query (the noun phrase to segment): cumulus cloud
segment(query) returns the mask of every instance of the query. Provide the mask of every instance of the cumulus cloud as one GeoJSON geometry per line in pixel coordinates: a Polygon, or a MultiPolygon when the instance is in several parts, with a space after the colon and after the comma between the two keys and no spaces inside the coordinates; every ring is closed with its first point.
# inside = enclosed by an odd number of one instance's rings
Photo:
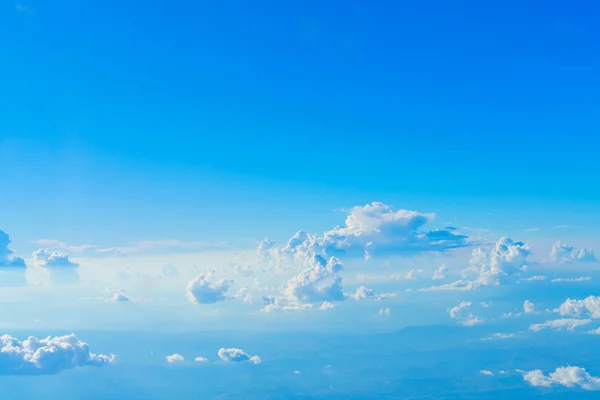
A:
{"type": "Polygon", "coordinates": [[[559,319],[547,321],[543,323],[535,324],[530,325],[529,330],[534,332],[538,332],[544,329],[548,328],[558,330],[562,330],[564,329],[572,331],[576,328],[582,326],[589,324],[591,321],[591,319],[559,319]]]}
{"type": "Polygon", "coordinates": [[[493,372],[492,372],[488,370],[482,370],[481,369],[480,374],[488,376],[494,376],[493,372]]]}
{"type": "Polygon", "coordinates": [[[79,340],[74,334],[41,339],[31,336],[23,341],[6,334],[0,337],[0,343],[2,347],[0,351],[0,372],[5,374],[26,375],[53,374],[68,369],[87,366],[102,366],[114,361],[114,355],[95,354],[90,352],[88,344],[79,340]]]}
{"type": "Polygon", "coordinates": [[[564,316],[585,317],[596,319],[600,318],[600,297],[596,296],[589,296],[582,300],[571,299],[569,298],[556,309],[554,311],[564,316]]]}
{"type": "Polygon", "coordinates": [[[343,226],[339,226],[327,231],[322,235],[309,234],[302,231],[297,232],[284,247],[276,247],[273,241],[266,239],[262,241],[257,250],[259,256],[279,262],[286,257],[302,261],[309,255],[315,254],[328,256],[338,253],[363,256],[368,259],[374,255],[381,255],[393,253],[416,253],[430,251],[443,251],[470,245],[467,236],[458,234],[454,229],[421,230],[424,226],[434,218],[434,214],[428,214],[407,210],[395,210],[385,204],[378,202],[373,202],[362,207],[358,206],[351,209],[343,226]]]}
{"type": "Polygon", "coordinates": [[[577,249],[572,246],[568,244],[564,244],[559,241],[554,244],[550,253],[550,257],[557,262],[591,262],[598,261],[593,250],[589,249],[581,248],[583,249],[577,249]]]}
{"type": "Polygon", "coordinates": [[[528,300],[525,300],[523,307],[524,309],[524,313],[526,314],[535,312],[535,304],[528,300]]]}
{"type": "Polygon", "coordinates": [[[263,361],[257,356],[251,356],[242,350],[237,348],[222,348],[218,350],[218,355],[221,360],[228,362],[242,362],[247,361],[254,364],[259,364],[263,361]]]}
{"type": "Polygon", "coordinates": [[[326,301],[325,300],[319,308],[321,310],[326,310],[335,308],[335,305],[333,303],[326,301]]]}
{"type": "Polygon", "coordinates": [[[461,321],[459,323],[464,326],[472,326],[480,324],[484,322],[484,319],[476,316],[471,313],[468,315],[461,321]]]}
{"type": "Polygon", "coordinates": [[[330,257],[328,261],[322,256],[318,255],[314,255],[307,260],[308,267],[287,282],[287,286],[284,293],[287,298],[293,300],[303,302],[338,301],[344,300],[342,283],[342,279],[339,273],[343,268],[341,263],[336,257],[330,257]]]}
{"type": "Polygon", "coordinates": [[[208,363],[209,361],[208,359],[204,357],[199,356],[194,358],[194,361],[198,363],[208,363]]]}
{"type": "Polygon", "coordinates": [[[527,271],[527,263],[530,252],[530,248],[526,243],[515,241],[510,238],[502,237],[497,241],[492,249],[487,251],[482,248],[476,248],[473,252],[469,263],[470,267],[462,271],[465,278],[452,283],[420,289],[422,291],[469,291],[481,286],[499,285],[512,277],[518,276],[527,271]]]}
{"type": "Polygon", "coordinates": [[[540,369],[523,373],[524,380],[533,386],[540,387],[544,387],[548,388],[554,386],[562,386],[570,388],[578,387],[582,389],[591,391],[600,390],[600,379],[591,375],[583,368],[575,366],[569,366],[565,367],[560,367],[546,376],[540,369]]]}
{"type": "Polygon", "coordinates": [[[1,230],[0,231],[0,268],[6,267],[10,267],[25,268],[25,263],[23,259],[19,257],[13,256],[14,251],[9,248],[11,242],[10,238],[8,234],[1,230]]]}
{"type": "Polygon", "coordinates": [[[33,253],[34,259],[38,261],[43,261],[44,262],[40,265],[45,268],[77,268],[78,264],[71,261],[68,255],[62,253],[56,252],[51,252],[46,249],[39,249],[33,253]]]}
{"type": "Polygon", "coordinates": [[[212,279],[212,273],[208,273],[199,276],[190,282],[187,287],[186,294],[187,297],[190,302],[201,304],[213,304],[219,301],[222,301],[228,299],[227,292],[233,282],[232,280],[221,279],[213,282],[212,279]]]}
{"type": "Polygon", "coordinates": [[[184,361],[185,360],[183,356],[179,354],[175,353],[165,357],[166,361],[169,363],[179,363],[184,361]]]}

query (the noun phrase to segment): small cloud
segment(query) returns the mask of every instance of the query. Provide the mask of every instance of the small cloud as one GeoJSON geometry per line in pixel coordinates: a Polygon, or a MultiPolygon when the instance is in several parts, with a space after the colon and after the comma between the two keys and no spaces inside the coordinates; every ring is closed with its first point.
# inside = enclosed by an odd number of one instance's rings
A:
{"type": "Polygon", "coordinates": [[[209,361],[208,359],[200,356],[194,358],[194,361],[198,363],[208,363],[209,361]]]}
{"type": "Polygon", "coordinates": [[[592,278],[588,276],[587,277],[567,278],[560,278],[552,279],[551,282],[554,283],[564,282],[569,283],[574,283],[579,282],[590,281],[592,278]]]}
{"type": "Polygon", "coordinates": [[[540,231],[540,228],[532,228],[528,229],[523,230],[526,232],[540,231]]]}
{"type": "Polygon", "coordinates": [[[570,226],[568,225],[558,225],[553,227],[556,229],[561,229],[570,228],[570,226]]]}
{"type": "Polygon", "coordinates": [[[491,371],[487,370],[482,370],[481,369],[480,374],[488,376],[494,376],[494,375],[491,371]]]}
{"type": "Polygon", "coordinates": [[[222,348],[218,351],[218,355],[221,360],[228,362],[240,362],[247,361],[254,364],[259,364],[263,361],[257,356],[251,356],[242,350],[237,348],[222,348]]]}
{"type": "Polygon", "coordinates": [[[490,336],[486,338],[481,339],[484,340],[503,340],[513,338],[515,337],[515,334],[512,333],[508,334],[499,333],[495,333],[490,336]]]}
{"type": "Polygon", "coordinates": [[[378,311],[378,315],[383,316],[390,316],[391,312],[390,308],[382,308],[378,311]]]}
{"type": "Polygon", "coordinates": [[[222,301],[228,298],[226,294],[233,282],[232,280],[221,279],[213,282],[211,279],[212,277],[212,272],[204,275],[200,275],[189,283],[186,290],[186,296],[190,302],[201,304],[213,304],[219,301],[222,301]]]}
{"type": "Polygon", "coordinates": [[[319,308],[319,310],[326,310],[335,308],[335,305],[333,303],[326,301],[325,300],[319,308]]]}
{"type": "Polygon", "coordinates": [[[178,354],[177,353],[166,356],[165,358],[168,363],[180,363],[184,361],[184,357],[182,355],[178,354]]]}

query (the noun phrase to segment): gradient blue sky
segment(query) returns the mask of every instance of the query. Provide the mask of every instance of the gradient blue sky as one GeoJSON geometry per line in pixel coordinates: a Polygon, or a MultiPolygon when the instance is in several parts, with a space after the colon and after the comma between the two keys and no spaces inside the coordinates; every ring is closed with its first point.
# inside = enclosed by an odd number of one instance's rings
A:
{"type": "MultiPolygon", "coordinates": [[[[1,1],[0,7],[0,227],[0,329],[22,339],[75,332],[98,353],[82,364],[50,362],[32,366],[28,358],[0,359],[0,386],[11,387],[6,398],[43,398],[33,387],[53,387],[69,400],[91,392],[104,399],[217,397],[228,394],[232,398],[345,398],[352,393],[368,398],[387,398],[392,392],[411,398],[532,398],[552,392],[556,399],[600,389],[595,334],[600,317],[599,285],[600,200],[598,151],[600,143],[600,5],[590,1],[249,1],[150,1],[1,1]],[[220,347],[239,347],[263,359],[262,366],[216,356],[220,347]],[[549,372],[571,364],[573,375],[582,379],[565,386],[549,372]],[[187,361],[171,366],[164,357],[180,352],[187,361]],[[194,356],[209,357],[208,365],[193,366],[194,356]],[[289,241],[300,228],[312,235],[289,241]],[[386,350],[374,348],[373,343],[386,343],[386,350]],[[14,381],[24,371],[32,376],[14,381]]],[[[68,337],[56,339],[64,345],[78,344],[68,337]]],[[[27,353],[29,342],[15,342],[27,353]]]]}
{"type": "Polygon", "coordinates": [[[600,168],[596,162],[599,100],[597,4],[554,2],[464,2],[459,5],[440,2],[404,2],[308,1],[298,2],[260,1],[152,2],[144,5],[110,1],[90,2],[60,1],[3,4],[0,19],[2,41],[0,155],[3,191],[2,221],[15,237],[26,239],[32,225],[41,236],[104,242],[171,237],[246,241],[269,235],[287,237],[297,228],[324,230],[338,217],[330,211],[378,200],[409,208],[436,212],[447,221],[472,225],[484,219],[501,229],[527,229],[541,224],[597,226],[600,192],[594,183],[600,168]]]}

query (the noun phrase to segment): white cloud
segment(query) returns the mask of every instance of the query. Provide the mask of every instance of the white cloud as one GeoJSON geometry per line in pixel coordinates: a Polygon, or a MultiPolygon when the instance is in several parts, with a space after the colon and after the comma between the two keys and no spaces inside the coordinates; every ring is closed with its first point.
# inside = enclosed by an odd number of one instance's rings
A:
{"type": "Polygon", "coordinates": [[[407,280],[413,280],[418,278],[417,274],[421,274],[425,271],[422,269],[411,269],[406,273],[405,278],[407,280]]]}
{"type": "Polygon", "coordinates": [[[480,305],[484,308],[490,308],[492,306],[492,302],[491,301],[489,302],[480,302],[480,305]]]}
{"type": "Polygon", "coordinates": [[[199,356],[194,358],[194,361],[198,363],[208,363],[209,361],[208,359],[204,357],[199,356]]]}
{"type": "Polygon", "coordinates": [[[512,333],[508,334],[499,333],[495,333],[490,336],[486,338],[481,339],[484,340],[502,340],[512,338],[516,337],[514,336],[516,335],[512,333]]]}
{"type": "Polygon", "coordinates": [[[533,386],[540,387],[563,386],[570,388],[579,387],[584,390],[600,390],[600,378],[591,376],[584,368],[568,366],[558,368],[553,372],[546,376],[541,370],[535,370],[524,373],[523,376],[524,380],[533,386]]]}
{"type": "Polygon", "coordinates": [[[129,302],[130,300],[131,299],[122,293],[120,293],[116,292],[115,294],[114,292],[111,298],[111,301],[116,302],[129,302]]]}
{"type": "Polygon", "coordinates": [[[374,293],[372,289],[362,286],[360,286],[355,293],[348,295],[352,298],[356,300],[363,300],[367,299],[382,300],[396,296],[396,293],[392,293],[378,294],[374,293]]]}
{"type": "Polygon", "coordinates": [[[391,312],[390,308],[382,308],[378,311],[378,315],[383,316],[390,316],[391,312]]]}
{"type": "Polygon", "coordinates": [[[534,313],[535,311],[535,304],[528,300],[525,300],[523,307],[524,309],[524,313],[528,314],[529,313],[534,313]]]}
{"type": "Polygon", "coordinates": [[[592,278],[588,276],[588,277],[568,278],[560,278],[552,279],[551,281],[552,283],[565,282],[573,283],[578,282],[590,281],[592,278]]]}
{"type": "Polygon", "coordinates": [[[553,311],[565,316],[588,317],[595,319],[600,318],[600,297],[596,296],[589,296],[583,300],[568,299],[556,309],[553,311]]]}
{"type": "Polygon", "coordinates": [[[581,248],[583,249],[577,249],[572,246],[568,244],[564,244],[559,241],[553,245],[550,256],[554,261],[561,262],[591,262],[598,261],[593,250],[589,249],[581,248]]]}
{"type": "Polygon", "coordinates": [[[254,364],[259,364],[263,361],[257,356],[251,356],[240,349],[234,348],[222,348],[218,351],[218,355],[221,360],[229,362],[239,362],[248,361],[254,364]]]}
{"type": "Polygon", "coordinates": [[[184,357],[182,355],[176,353],[174,354],[169,355],[166,357],[165,358],[168,363],[179,363],[184,361],[184,357]]]}
{"type": "Polygon", "coordinates": [[[484,319],[481,318],[473,315],[471,312],[469,315],[468,315],[461,321],[459,323],[464,326],[472,326],[480,324],[484,322],[484,319]]]}
{"type": "Polygon", "coordinates": [[[319,308],[319,310],[326,310],[335,308],[335,305],[333,303],[326,301],[325,300],[319,308]]]}
{"type": "Polygon", "coordinates": [[[31,375],[56,373],[71,368],[87,366],[102,366],[114,361],[114,355],[95,354],[90,352],[88,344],[79,340],[74,334],[41,339],[31,336],[23,342],[7,334],[0,337],[0,342],[2,346],[0,350],[0,372],[7,374],[31,375]]]}
{"type": "Polygon", "coordinates": [[[432,276],[432,280],[438,280],[443,279],[445,278],[445,274],[444,274],[447,269],[448,268],[444,265],[442,265],[437,269],[435,270],[432,276]]]}
{"type": "Polygon", "coordinates": [[[342,265],[337,258],[332,257],[327,260],[323,257],[319,255],[314,255],[307,259],[308,267],[302,271],[296,276],[289,280],[285,289],[285,294],[288,299],[304,302],[331,301],[340,301],[344,299],[342,280],[338,273],[343,269],[342,265]]]}
{"type": "Polygon", "coordinates": [[[546,280],[546,276],[532,276],[534,277],[524,278],[519,279],[519,281],[542,281],[546,280]]]}
{"type": "Polygon", "coordinates": [[[201,275],[188,283],[186,295],[189,301],[200,304],[211,304],[228,299],[226,294],[233,282],[232,280],[221,279],[214,282],[211,281],[212,276],[212,272],[207,274],[201,275]]]}
{"type": "Polygon", "coordinates": [[[404,210],[394,210],[389,206],[379,202],[375,202],[362,207],[358,206],[351,209],[346,219],[344,226],[339,226],[320,235],[308,234],[302,231],[297,232],[288,242],[285,246],[278,248],[268,239],[262,241],[257,251],[260,257],[270,260],[279,265],[286,256],[296,260],[304,261],[307,255],[316,254],[326,256],[336,252],[363,256],[368,259],[373,255],[380,255],[392,253],[416,253],[430,251],[444,251],[469,245],[468,237],[456,233],[454,228],[449,228],[427,231],[420,229],[434,218],[434,214],[425,214],[414,211],[404,210]]]}
{"type": "Polygon", "coordinates": [[[475,289],[479,285],[472,281],[466,280],[459,280],[451,283],[419,289],[419,291],[470,291],[475,289]]]}
{"type": "Polygon", "coordinates": [[[481,369],[480,374],[488,376],[494,376],[494,375],[491,371],[487,370],[482,370],[481,369]]]}
{"type": "Polygon", "coordinates": [[[546,328],[561,330],[566,329],[572,331],[576,328],[582,326],[589,324],[591,321],[591,319],[559,319],[547,321],[543,323],[535,324],[530,325],[529,330],[534,332],[538,332],[546,328]]]}
{"type": "Polygon", "coordinates": [[[449,309],[448,310],[450,317],[454,319],[458,319],[460,317],[460,313],[464,310],[469,308],[473,305],[472,304],[471,302],[460,302],[458,305],[453,307],[449,309]]]}
{"type": "Polygon", "coordinates": [[[25,268],[25,263],[23,259],[19,257],[13,256],[14,251],[9,248],[11,242],[10,238],[8,234],[1,230],[0,231],[0,267],[12,267],[25,268]]]}
{"type": "Polygon", "coordinates": [[[45,268],[77,268],[78,264],[71,261],[68,255],[62,253],[56,252],[51,252],[46,249],[39,249],[32,254],[35,260],[44,262],[40,265],[45,268]]]}

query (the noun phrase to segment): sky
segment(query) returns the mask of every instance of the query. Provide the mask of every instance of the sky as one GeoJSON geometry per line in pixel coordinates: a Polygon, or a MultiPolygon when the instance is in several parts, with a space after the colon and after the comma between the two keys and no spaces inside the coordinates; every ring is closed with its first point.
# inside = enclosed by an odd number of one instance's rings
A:
{"type": "Polygon", "coordinates": [[[0,7],[0,188],[0,333],[0,380],[12,388],[6,398],[43,398],[33,386],[50,387],[68,400],[93,391],[102,399],[197,398],[478,398],[586,398],[600,388],[595,342],[600,314],[598,291],[600,201],[598,151],[600,68],[598,5],[593,2],[359,1],[225,1],[129,3],[125,2],[1,1],[0,7]]]}

